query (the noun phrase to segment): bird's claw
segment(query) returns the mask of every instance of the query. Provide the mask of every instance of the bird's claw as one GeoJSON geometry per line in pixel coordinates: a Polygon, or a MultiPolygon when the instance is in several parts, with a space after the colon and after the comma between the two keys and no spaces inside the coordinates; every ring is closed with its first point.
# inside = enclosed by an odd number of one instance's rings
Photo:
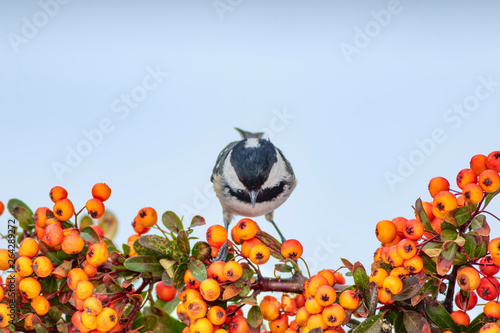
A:
{"type": "Polygon", "coordinates": [[[211,259],[210,261],[212,262],[219,261],[223,261],[225,262],[227,258],[229,246],[228,241],[226,241],[220,248],[218,253],[216,257],[211,259]]]}

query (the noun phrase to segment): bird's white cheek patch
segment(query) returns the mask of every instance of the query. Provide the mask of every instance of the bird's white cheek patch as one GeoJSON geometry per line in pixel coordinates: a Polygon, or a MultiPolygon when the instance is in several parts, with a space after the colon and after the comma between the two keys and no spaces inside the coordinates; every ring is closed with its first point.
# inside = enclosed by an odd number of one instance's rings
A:
{"type": "Polygon", "coordinates": [[[256,148],[260,147],[260,144],[259,139],[255,138],[249,138],[245,143],[245,148],[256,148]]]}

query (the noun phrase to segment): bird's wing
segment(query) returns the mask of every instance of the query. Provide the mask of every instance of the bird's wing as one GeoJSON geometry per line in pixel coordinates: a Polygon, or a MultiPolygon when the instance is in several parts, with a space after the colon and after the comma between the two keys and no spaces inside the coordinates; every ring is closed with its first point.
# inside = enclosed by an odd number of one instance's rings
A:
{"type": "Polygon", "coordinates": [[[237,141],[233,142],[232,142],[225,147],[220,153],[216,161],[216,163],[213,169],[212,175],[210,180],[213,182],[214,178],[222,172],[223,164],[232,148],[239,142],[237,141]]]}
{"type": "Polygon", "coordinates": [[[240,134],[243,140],[245,139],[254,138],[262,139],[264,135],[264,133],[263,132],[253,133],[246,131],[243,130],[235,127],[235,128],[240,134]]]}

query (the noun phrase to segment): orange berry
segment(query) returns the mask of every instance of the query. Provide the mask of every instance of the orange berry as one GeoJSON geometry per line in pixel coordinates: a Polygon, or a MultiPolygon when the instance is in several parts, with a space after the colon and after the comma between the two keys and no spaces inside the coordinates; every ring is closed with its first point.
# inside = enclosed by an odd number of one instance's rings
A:
{"type": "Polygon", "coordinates": [[[389,275],[389,276],[384,279],[383,284],[383,289],[384,289],[388,292],[392,293],[393,295],[397,294],[402,291],[403,285],[401,279],[398,277],[389,275]]]}
{"type": "Polygon", "coordinates": [[[252,247],[259,244],[264,244],[257,238],[252,238],[252,239],[244,241],[241,247],[241,251],[244,256],[248,258],[249,256],[250,251],[252,247]]]}
{"type": "Polygon", "coordinates": [[[484,314],[488,317],[491,318],[500,319],[500,302],[492,300],[491,300],[487,302],[483,309],[484,314]]]}
{"type": "Polygon", "coordinates": [[[127,243],[134,243],[135,241],[136,240],[140,238],[142,236],[139,234],[136,234],[132,235],[128,238],[127,243]]]}
{"type": "Polygon", "coordinates": [[[241,277],[243,273],[243,269],[240,263],[239,263],[235,261],[229,261],[224,265],[223,272],[226,278],[226,280],[233,282],[237,280],[241,277]]]}
{"type": "Polygon", "coordinates": [[[282,294],[281,301],[281,307],[284,312],[289,313],[294,313],[296,312],[298,308],[296,300],[288,295],[289,294],[282,294]]]}
{"type": "Polygon", "coordinates": [[[383,304],[388,304],[392,303],[391,296],[392,298],[392,294],[384,288],[379,288],[378,291],[378,301],[383,304]]]}
{"type": "Polygon", "coordinates": [[[319,274],[317,274],[310,277],[308,285],[307,290],[311,296],[315,296],[316,292],[317,292],[318,288],[324,285],[329,285],[327,279],[323,276],[319,274]]]}
{"type": "Polygon", "coordinates": [[[189,269],[185,271],[184,277],[184,281],[186,285],[187,286],[194,289],[199,289],[201,282],[196,279],[192,274],[189,269]]]}
{"type": "Polygon", "coordinates": [[[109,307],[106,307],[102,309],[102,310],[97,316],[97,329],[100,331],[108,331],[112,329],[117,323],[118,321],[118,317],[117,313],[113,309],[109,307]]]}
{"type": "Polygon", "coordinates": [[[451,316],[457,325],[463,325],[467,327],[470,323],[470,317],[464,311],[458,310],[450,313],[451,316]]]}
{"type": "Polygon", "coordinates": [[[383,221],[378,222],[376,226],[376,231],[375,231],[377,239],[383,244],[388,243],[392,241],[396,238],[397,233],[397,229],[395,224],[390,221],[386,220],[381,220],[383,221]]]}
{"type": "Polygon", "coordinates": [[[500,333],[500,325],[494,322],[486,323],[486,324],[480,328],[479,333],[500,333]]]}
{"type": "Polygon", "coordinates": [[[219,306],[213,306],[208,310],[207,315],[207,317],[210,322],[214,325],[215,325],[219,326],[224,324],[227,318],[226,310],[219,306]]]}
{"type": "Polygon", "coordinates": [[[388,263],[394,267],[398,267],[402,265],[404,260],[400,255],[399,257],[397,245],[393,245],[392,247],[391,245],[387,251],[386,256],[388,263]]]}
{"type": "Polygon", "coordinates": [[[476,184],[477,180],[477,176],[475,172],[473,170],[469,169],[462,169],[457,175],[456,182],[457,180],[457,186],[461,189],[463,189],[465,185],[472,183],[476,184]]]}
{"type": "Polygon", "coordinates": [[[496,278],[491,276],[485,276],[480,279],[480,282],[478,287],[476,291],[479,297],[480,297],[485,300],[492,300],[498,297],[500,289],[500,284],[496,278]]]}
{"type": "Polygon", "coordinates": [[[405,223],[407,220],[406,218],[402,217],[396,217],[391,220],[392,223],[395,224],[397,230],[397,234],[400,236],[403,236],[403,232],[405,223]]]}
{"type": "Polygon", "coordinates": [[[500,177],[497,171],[489,169],[490,170],[483,171],[479,176],[478,184],[479,182],[479,184],[486,193],[492,193],[496,191],[500,186],[500,177]]]}
{"type": "Polygon", "coordinates": [[[404,233],[405,237],[411,240],[418,240],[422,237],[424,230],[423,223],[415,219],[408,219],[405,224],[404,233]]]}
{"type": "Polygon", "coordinates": [[[144,227],[141,223],[138,222],[137,216],[133,219],[132,226],[134,230],[139,236],[148,232],[149,232],[150,228],[148,228],[144,227]]]}
{"type": "Polygon", "coordinates": [[[327,279],[328,283],[328,285],[333,287],[335,285],[336,281],[335,276],[333,271],[328,269],[324,269],[320,271],[319,270],[318,274],[321,275],[327,279]]]}
{"type": "Polygon", "coordinates": [[[372,281],[376,283],[378,288],[382,288],[384,279],[389,276],[389,274],[385,269],[381,268],[378,268],[373,270],[369,278],[369,281],[372,282],[372,281]]]}
{"type": "Polygon", "coordinates": [[[82,300],[84,300],[88,298],[92,295],[94,291],[94,287],[92,283],[87,280],[83,280],[77,283],[76,292],[77,297],[81,299],[82,300]]]}
{"type": "Polygon", "coordinates": [[[345,318],[345,312],[343,308],[338,304],[332,304],[324,309],[322,313],[323,319],[325,323],[329,326],[340,326],[343,322],[345,318]]]}
{"type": "Polygon", "coordinates": [[[88,314],[89,313],[83,312],[81,314],[81,320],[83,324],[87,329],[94,330],[97,328],[97,316],[88,314]]]}
{"type": "MultiPolygon", "coordinates": [[[[433,204],[430,202],[424,202],[426,201],[422,202],[422,206],[426,215],[429,220],[430,221],[432,221],[434,219],[433,208],[433,204]]],[[[420,217],[417,213],[416,215],[416,219],[421,222],[420,217]]]]}
{"type": "Polygon", "coordinates": [[[169,302],[173,300],[177,295],[177,290],[176,288],[170,285],[166,285],[161,281],[157,283],[155,288],[157,296],[163,301],[165,302],[169,302]]]}
{"type": "Polygon", "coordinates": [[[396,276],[400,278],[401,280],[405,278],[405,277],[409,275],[409,273],[407,269],[405,267],[401,266],[399,267],[395,267],[397,268],[392,269],[389,275],[396,276]]]}
{"type": "Polygon", "coordinates": [[[200,284],[200,292],[204,299],[208,301],[214,301],[218,299],[220,295],[221,291],[220,287],[217,281],[208,278],[208,279],[203,280],[200,284]]]}
{"type": "Polygon", "coordinates": [[[33,269],[32,264],[33,266],[32,260],[28,257],[19,257],[15,262],[15,270],[21,277],[25,277],[29,276],[33,273],[33,269]]]}
{"type": "Polygon", "coordinates": [[[477,154],[472,157],[470,163],[470,168],[478,175],[487,169],[487,165],[486,162],[487,158],[486,156],[481,154],[477,154]]]}
{"type": "Polygon", "coordinates": [[[478,262],[480,263],[479,267],[481,272],[485,275],[491,276],[496,274],[499,272],[500,268],[493,262],[493,258],[489,255],[484,257],[478,262]]]}
{"type": "Polygon", "coordinates": [[[74,234],[70,234],[64,238],[61,245],[62,249],[62,251],[69,255],[76,254],[80,253],[83,249],[85,246],[85,241],[78,235],[74,234]]]}
{"type": "Polygon", "coordinates": [[[52,188],[49,194],[50,196],[51,201],[52,201],[55,203],[60,200],[67,198],[68,194],[66,190],[62,187],[60,186],[56,186],[52,188]]]}
{"type": "Polygon", "coordinates": [[[53,218],[54,217],[53,213],[49,208],[45,207],[39,207],[35,212],[34,216],[35,224],[40,227],[44,228],[46,226],[46,222],[49,218],[53,218]]]}
{"type": "Polygon", "coordinates": [[[315,299],[319,306],[328,306],[334,303],[337,297],[336,292],[331,286],[327,285],[322,285],[316,290],[315,299]]]}
{"type": "Polygon", "coordinates": [[[52,273],[53,267],[52,261],[48,258],[44,256],[39,256],[33,260],[33,270],[36,275],[41,278],[47,277],[48,276],[52,273]]]}
{"type": "Polygon", "coordinates": [[[32,299],[39,295],[41,291],[41,286],[39,282],[35,279],[31,277],[27,277],[27,278],[22,279],[19,284],[19,289],[22,295],[28,299],[32,299]]]}
{"type": "Polygon", "coordinates": [[[226,281],[226,277],[224,274],[224,267],[226,263],[223,261],[216,261],[211,263],[207,269],[207,277],[213,279],[219,283],[225,282],[226,281]]]}
{"type": "Polygon", "coordinates": [[[397,247],[397,251],[399,256],[404,259],[408,259],[412,257],[416,254],[417,250],[416,243],[410,239],[403,239],[398,243],[397,247]]]}
{"type": "Polygon", "coordinates": [[[238,245],[240,245],[244,242],[243,241],[238,235],[236,229],[237,229],[235,225],[234,227],[231,228],[231,237],[234,243],[238,245]]]}
{"type": "Polygon", "coordinates": [[[449,211],[456,209],[458,204],[456,198],[453,194],[448,191],[441,191],[435,195],[433,202],[433,209],[434,215],[440,218],[443,218],[445,214],[449,211]],[[435,215],[437,211],[438,215],[435,215]]]}
{"type": "Polygon", "coordinates": [[[435,197],[439,192],[444,191],[448,191],[449,189],[449,181],[442,177],[435,177],[430,180],[428,187],[431,197],[435,197]]]}
{"type": "Polygon", "coordinates": [[[82,281],[88,280],[88,277],[84,271],[80,268],[73,268],[68,272],[67,277],[67,284],[70,289],[74,291],[76,291],[78,283],[82,281]]]}
{"type": "Polygon", "coordinates": [[[84,272],[86,273],[89,278],[95,277],[95,276],[97,273],[97,267],[92,265],[85,260],[82,264],[84,272]]]}
{"type": "Polygon", "coordinates": [[[102,243],[97,243],[95,244],[91,244],[88,248],[86,258],[88,263],[96,267],[100,266],[107,261],[109,253],[106,245],[102,243]]]}
{"type": "Polygon", "coordinates": [[[335,279],[336,283],[336,285],[344,285],[346,282],[344,276],[339,272],[334,272],[335,279]]]}
{"type": "Polygon", "coordinates": [[[486,164],[488,168],[497,172],[500,172],[500,151],[492,151],[487,157],[486,164]]]}
{"type": "Polygon", "coordinates": [[[266,263],[269,260],[270,256],[270,251],[268,247],[266,245],[262,244],[258,244],[251,248],[249,255],[249,259],[255,264],[258,265],[262,265],[266,263]]]}
{"type": "Polygon", "coordinates": [[[190,326],[189,331],[190,329],[190,333],[213,333],[214,329],[213,324],[207,319],[209,318],[201,318],[194,320],[194,321],[190,326]]]}
{"type": "Polygon", "coordinates": [[[339,303],[344,309],[349,310],[354,310],[359,306],[359,302],[360,302],[359,296],[355,291],[351,290],[345,290],[340,294],[339,299],[339,303]]]}
{"type": "Polygon", "coordinates": [[[75,305],[75,308],[79,311],[84,311],[84,302],[85,300],[80,299],[75,292],[72,297],[72,299],[75,305]]]}
{"type": "Polygon", "coordinates": [[[269,328],[272,333],[281,333],[285,332],[288,328],[288,316],[285,314],[281,314],[278,318],[274,320],[269,323],[269,328]]]}
{"type": "Polygon", "coordinates": [[[105,207],[102,201],[98,199],[94,198],[92,198],[86,202],[86,208],[88,213],[92,218],[97,219],[101,217],[104,213],[105,209],[105,207]]]}
{"type": "Polygon", "coordinates": [[[155,225],[157,222],[158,217],[157,216],[157,212],[151,207],[145,207],[140,210],[137,215],[138,222],[140,223],[145,227],[149,228],[155,225]]]}
{"type": "Polygon", "coordinates": [[[478,288],[478,287],[480,283],[480,277],[478,271],[471,267],[464,267],[459,270],[457,274],[457,278],[456,279],[458,284],[461,289],[467,292],[470,292],[478,288]]]}
{"type": "Polygon", "coordinates": [[[65,198],[57,201],[54,205],[53,210],[55,217],[62,221],[66,221],[70,219],[73,216],[74,212],[74,207],[72,203],[69,199],[65,198]]]}
{"type": "Polygon", "coordinates": [[[302,255],[303,251],[303,247],[301,243],[298,241],[294,239],[289,239],[282,243],[281,247],[281,251],[282,255],[286,258],[295,260],[299,259],[302,255]]]}
{"type": "Polygon", "coordinates": [[[248,333],[249,331],[249,327],[246,319],[242,316],[234,316],[230,321],[228,326],[229,330],[229,333],[248,333]]]}
{"type": "Polygon", "coordinates": [[[0,216],[3,214],[5,207],[4,203],[1,201],[0,202],[0,216]]]}
{"type": "Polygon", "coordinates": [[[100,313],[102,309],[102,302],[96,297],[92,296],[86,299],[85,300],[83,306],[85,312],[91,315],[96,315],[100,313]]]}
{"type": "Polygon", "coordinates": [[[236,233],[239,237],[240,239],[244,240],[248,240],[254,238],[259,230],[259,228],[256,222],[248,218],[244,218],[239,221],[236,225],[236,233]]]}
{"type": "Polygon", "coordinates": [[[311,312],[310,314],[304,306],[298,309],[295,320],[299,326],[305,327],[307,324],[308,320],[311,316],[311,312]]]}
{"type": "Polygon", "coordinates": [[[470,184],[466,184],[463,188],[462,195],[464,199],[467,203],[473,204],[477,204],[478,203],[482,200],[483,196],[483,191],[482,187],[475,183],[468,183],[470,184]]]}
{"type": "Polygon", "coordinates": [[[61,243],[63,239],[63,231],[62,227],[58,224],[51,224],[46,227],[45,230],[44,240],[47,244],[51,246],[55,246],[61,243]]]}
{"type": "Polygon", "coordinates": [[[38,316],[43,316],[48,313],[48,312],[50,308],[50,304],[48,300],[44,296],[40,295],[32,299],[31,304],[31,306],[38,316]]]}
{"type": "Polygon", "coordinates": [[[274,297],[272,296],[264,296],[262,300],[259,305],[264,320],[271,321],[276,319],[279,317],[279,313],[281,306],[280,302],[274,297]]]}
{"type": "Polygon", "coordinates": [[[35,239],[28,237],[27,237],[22,240],[18,249],[18,252],[20,256],[25,256],[31,258],[35,257],[38,253],[39,249],[39,245],[37,241],[35,239]]]}
{"type": "Polygon", "coordinates": [[[408,259],[404,260],[403,265],[404,268],[410,273],[415,274],[420,272],[423,268],[423,260],[420,256],[416,255],[414,255],[414,256],[408,259]]]}
{"type": "Polygon", "coordinates": [[[500,258],[500,237],[490,240],[490,241],[488,245],[488,251],[494,259],[496,258],[500,258]]]}
{"type": "Polygon", "coordinates": [[[202,299],[196,298],[194,298],[190,300],[185,305],[188,316],[193,319],[204,318],[207,312],[207,306],[206,302],[202,299]]]}
{"type": "Polygon", "coordinates": [[[228,237],[227,231],[223,226],[219,225],[212,225],[207,229],[206,236],[207,241],[211,246],[216,247],[221,247],[227,240],[227,235],[228,237]]]}
{"type": "Polygon", "coordinates": [[[97,199],[101,200],[102,202],[106,201],[109,198],[111,194],[111,190],[110,188],[107,184],[103,183],[97,183],[93,186],[92,191],[92,196],[97,199]]]}
{"type": "Polygon", "coordinates": [[[76,311],[72,316],[71,322],[79,332],[90,332],[90,329],[89,329],[84,325],[81,317],[82,313],[81,311],[76,311]]]}
{"type": "Polygon", "coordinates": [[[315,298],[314,296],[311,296],[307,298],[305,304],[305,309],[311,314],[317,314],[322,312],[324,308],[324,307],[319,304],[318,303],[315,298]]]}
{"type": "Polygon", "coordinates": [[[179,298],[181,301],[181,302],[185,303],[190,300],[194,298],[204,299],[203,298],[203,297],[199,291],[198,290],[186,287],[185,287],[181,293],[180,292],[179,298]]]}

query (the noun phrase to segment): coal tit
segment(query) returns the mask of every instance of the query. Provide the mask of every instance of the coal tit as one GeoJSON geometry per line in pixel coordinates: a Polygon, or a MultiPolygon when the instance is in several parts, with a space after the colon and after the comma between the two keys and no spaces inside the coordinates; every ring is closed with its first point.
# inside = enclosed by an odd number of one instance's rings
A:
{"type": "Polygon", "coordinates": [[[223,149],[219,155],[214,168],[211,179],[216,193],[223,208],[224,222],[227,229],[234,216],[238,215],[248,217],[255,217],[264,215],[275,227],[283,241],[285,240],[273,220],[273,211],[286,201],[296,186],[296,179],[291,165],[280,150],[273,145],[269,140],[263,138],[263,133],[252,133],[236,128],[242,137],[241,141],[232,142],[223,149]]]}

